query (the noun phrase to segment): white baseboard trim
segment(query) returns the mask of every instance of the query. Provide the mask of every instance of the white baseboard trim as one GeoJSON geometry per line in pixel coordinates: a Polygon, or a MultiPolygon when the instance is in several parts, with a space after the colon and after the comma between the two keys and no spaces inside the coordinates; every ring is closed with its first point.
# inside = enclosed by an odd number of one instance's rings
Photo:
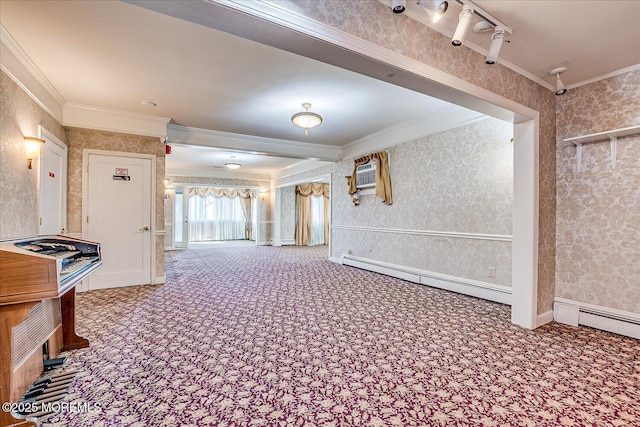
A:
{"type": "Polygon", "coordinates": [[[286,240],[281,240],[281,245],[284,246],[290,245],[294,245],[296,244],[295,239],[290,239],[286,240]]]}
{"type": "Polygon", "coordinates": [[[334,257],[330,256],[329,259],[329,261],[339,264],[343,265],[343,261],[342,257],[334,257]]]}
{"type": "Polygon", "coordinates": [[[535,329],[536,328],[542,326],[548,323],[551,323],[554,319],[554,314],[553,310],[550,310],[546,312],[538,315],[536,319],[535,329]]]}
{"type": "Polygon", "coordinates": [[[162,275],[162,276],[155,277],[152,282],[152,284],[156,285],[159,284],[164,284],[166,281],[166,275],[162,275]]]}
{"type": "Polygon", "coordinates": [[[465,278],[443,274],[369,259],[343,255],[341,259],[332,257],[329,259],[335,262],[398,278],[416,283],[451,291],[509,305],[511,305],[512,292],[511,288],[505,286],[488,283],[465,278]]]}
{"type": "Polygon", "coordinates": [[[557,297],[554,300],[554,318],[557,322],[573,326],[583,325],[635,338],[640,340],[640,314],[615,309],[581,302],[557,297]]]}
{"type": "Polygon", "coordinates": [[[262,241],[257,243],[258,246],[267,246],[271,245],[270,241],[262,241]]]}

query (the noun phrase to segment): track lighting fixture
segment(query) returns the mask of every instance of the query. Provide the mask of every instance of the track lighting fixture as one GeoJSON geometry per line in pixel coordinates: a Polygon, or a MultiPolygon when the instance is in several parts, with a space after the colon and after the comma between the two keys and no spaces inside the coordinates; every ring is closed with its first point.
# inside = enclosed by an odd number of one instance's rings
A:
{"type": "Polygon", "coordinates": [[[447,10],[448,8],[448,1],[428,0],[417,0],[417,5],[421,7],[428,15],[432,17],[432,22],[437,23],[447,10]],[[430,3],[431,8],[426,6],[425,7],[425,3],[428,4],[430,3]]]}
{"type": "Polygon", "coordinates": [[[400,14],[406,11],[406,0],[392,0],[392,12],[396,14],[400,14]]]}
{"type": "Polygon", "coordinates": [[[461,46],[468,31],[470,26],[472,17],[474,12],[473,8],[468,4],[464,3],[462,7],[462,11],[459,15],[459,21],[455,31],[452,38],[451,42],[453,46],[461,46]]]}
{"type": "Polygon", "coordinates": [[[489,50],[485,60],[485,63],[490,65],[495,64],[504,40],[504,28],[498,26],[493,33],[489,50]]]}
{"type": "Polygon", "coordinates": [[[565,67],[559,67],[554,69],[553,69],[548,73],[551,75],[556,75],[555,94],[558,96],[562,95],[567,92],[567,90],[560,78],[560,74],[568,69],[565,67]]]}
{"type": "Polygon", "coordinates": [[[511,28],[505,25],[483,9],[477,6],[469,0],[454,0],[463,7],[459,17],[459,21],[451,40],[452,46],[461,46],[471,25],[471,21],[474,15],[482,19],[474,27],[474,32],[481,33],[487,33],[492,32],[491,41],[489,49],[485,59],[485,63],[491,65],[496,63],[500,51],[506,34],[512,34],[511,28]]]}

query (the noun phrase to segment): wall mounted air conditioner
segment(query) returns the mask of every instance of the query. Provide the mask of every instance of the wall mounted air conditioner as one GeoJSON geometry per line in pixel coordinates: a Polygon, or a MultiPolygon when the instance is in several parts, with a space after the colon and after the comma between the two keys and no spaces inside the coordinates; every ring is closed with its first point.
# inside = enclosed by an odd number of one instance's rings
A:
{"type": "Polygon", "coordinates": [[[356,185],[358,189],[363,189],[368,188],[375,187],[376,161],[370,161],[367,163],[356,167],[356,185]]]}

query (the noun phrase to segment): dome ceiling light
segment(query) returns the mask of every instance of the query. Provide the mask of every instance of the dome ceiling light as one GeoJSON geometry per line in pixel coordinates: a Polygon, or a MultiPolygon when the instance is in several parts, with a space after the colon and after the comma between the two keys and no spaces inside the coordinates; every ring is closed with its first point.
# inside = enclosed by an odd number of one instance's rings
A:
{"type": "Polygon", "coordinates": [[[302,103],[302,108],[306,110],[295,114],[291,118],[292,123],[296,126],[305,130],[305,135],[308,135],[308,129],[317,127],[321,124],[323,120],[320,115],[309,111],[311,104],[309,103],[302,103]]]}
{"type": "Polygon", "coordinates": [[[225,168],[226,167],[233,170],[240,168],[242,166],[237,160],[235,156],[231,156],[229,162],[228,160],[225,164],[225,168]]]}

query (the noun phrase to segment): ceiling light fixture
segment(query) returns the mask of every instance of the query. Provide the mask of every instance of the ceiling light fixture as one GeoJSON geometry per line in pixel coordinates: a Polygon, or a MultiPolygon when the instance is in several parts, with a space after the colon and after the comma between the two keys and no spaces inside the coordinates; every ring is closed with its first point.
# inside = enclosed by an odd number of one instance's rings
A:
{"type": "Polygon", "coordinates": [[[553,69],[548,73],[551,75],[555,75],[556,77],[555,94],[558,96],[562,95],[567,92],[567,90],[560,78],[560,74],[568,69],[565,67],[559,67],[554,69],[553,69]]]}
{"type": "Polygon", "coordinates": [[[432,17],[432,22],[437,23],[447,10],[448,8],[448,1],[428,0],[417,0],[417,5],[421,7],[428,15],[432,17]],[[423,3],[430,3],[433,8],[426,7],[423,3]]]}
{"type": "Polygon", "coordinates": [[[474,10],[469,4],[463,3],[462,11],[459,15],[459,19],[458,24],[454,32],[451,42],[452,45],[457,47],[462,45],[465,37],[469,29],[474,10]]]}
{"type": "Polygon", "coordinates": [[[305,109],[305,111],[294,114],[291,118],[292,123],[296,126],[305,130],[305,135],[308,135],[308,129],[316,127],[320,125],[323,121],[322,117],[318,114],[308,111],[312,104],[308,103],[303,103],[301,107],[305,109]]]}
{"type": "Polygon", "coordinates": [[[484,63],[491,65],[495,64],[504,40],[504,28],[497,26],[492,36],[492,38],[489,50],[484,63]]]}
{"type": "Polygon", "coordinates": [[[231,156],[229,162],[228,160],[225,164],[225,168],[226,167],[233,170],[240,168],[242,166],[237,160],[235,156],[231,156]]]}

